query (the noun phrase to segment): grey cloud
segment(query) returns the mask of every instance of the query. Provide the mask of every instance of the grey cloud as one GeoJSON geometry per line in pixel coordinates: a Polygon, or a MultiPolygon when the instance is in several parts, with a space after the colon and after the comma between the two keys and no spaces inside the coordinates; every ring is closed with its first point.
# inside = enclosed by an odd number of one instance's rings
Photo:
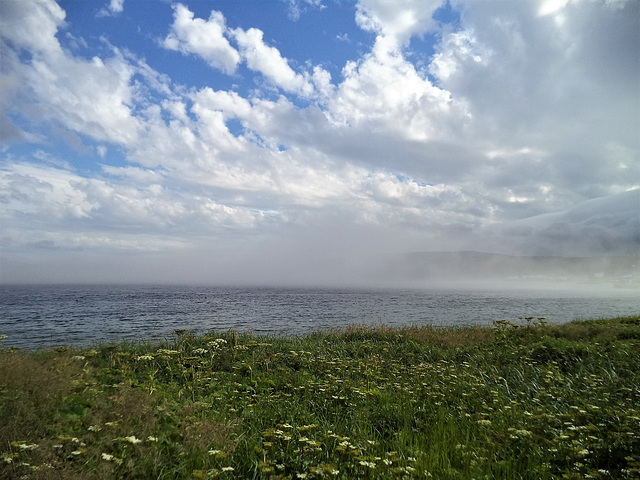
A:
{"type": "Polygon", "coordinates": [[[640,188],[626,192],[585,201],[563,212],[545,214],[506,223],[493,229],[494,248],[498,246],[512,253],[519,253],[543,255],[600,255],[615,254],[640,255],[640,188]]]}

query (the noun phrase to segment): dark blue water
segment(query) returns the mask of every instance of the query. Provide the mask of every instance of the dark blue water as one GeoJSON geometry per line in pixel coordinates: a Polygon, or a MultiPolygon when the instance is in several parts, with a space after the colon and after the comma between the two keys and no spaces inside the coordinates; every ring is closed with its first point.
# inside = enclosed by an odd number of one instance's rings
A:
{"type": "Polygon", "coordinates": [[[297,335],[325,329],[343,328],[351,324],[384,325],[394,326],[430,324],[440,326],[491,325],[494,320],[516,321],[521,316],[544,316],[551,324],[574,320],[640,314],[640,298],[637,291],[609,290],[603,293],[593,289],[583,293],[543,290],[530,291],[380,290],[298,289],[140,286],[0,286],[0,335],[7,335],[3,345],[30,349],[64,345],[88,346],[97,343],[126,340],[152,341],[171,337],[171,331],[184,328],[197,332],[238,330],[257,333],[297,335]]]}

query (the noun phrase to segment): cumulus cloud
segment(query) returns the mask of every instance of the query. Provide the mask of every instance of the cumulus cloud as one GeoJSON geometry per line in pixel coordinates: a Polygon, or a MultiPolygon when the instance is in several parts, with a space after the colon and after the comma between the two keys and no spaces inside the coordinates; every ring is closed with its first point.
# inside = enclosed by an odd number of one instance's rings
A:
{"type": "Polygon", "coordinates": [[[55,2],[43,1],[29,2],[24,12],[11,1],[1,3],[4,9],[2,17],[8,28],[2,28],[2,36],[15,45],[30,52],[32,56],[30,62],[12,63],[12,70],[6,75],[6,81],[20,82],[21,110],[15,115],[25,115],[39,122],[45,120],[61,124],[72,130],[101,140],[126,143],[134,141],[140,124],[132,115],[131,108],[136,90],[130,81],[136,70],[117,49],[113,51],[113,56],[106,59],[95,57],[89,60],[74,57],[62,48],[56,37],[58,27],[62,26],[65,14],[55,2]]]}
{"type": "Polygon", "coordinates": [[[263,40],[263,32],[255,28],[251,28],[247,30],[237,29],[232,32],[239,46],[243,58],[246,62],[248,67],[253,70],[259,72],[276,85],[286,91],[298,93],[305,95],[311,95],[313,91],[312,85],[305,79],[303,75],[296,73],[290,66],[286,58],[282,57],[279,51],[274,47],[266,45],[263,40]]]}
{"type": "Polygon", "coordinates": [[[406,44],[412,36],[424,34],[434,29],[436,23],[433,19],[433,13],[444,4],[443,0],[362,0],[357,3],[356,21],[362,29],[378,33],[399,46],[406,44]]]}
{"type": "Polygon", "coordinates": [[[194,18],[194,14],[185,6],[177,3],[174,7],[174,22],[169,33],[163,43],[164,47],[173,50],[186,54],[194,54],[200,56],[212,67],[229,74],[234,72],[240,60],[239,54],[230,44],[226,37],[227,29],[224,17],[220,12],[212,10],[208,20],[194,18]]]}
{"type": "Polygon", "coordinates": [[[57,55],[60,51],[60,47],[55,37],[59,27],[64,26],[66,14],[58,4],[51,0],[36,0],[28,2],[22,2],[18,0],[8,0],[0,3],[0,34],[4,41],[8,41],[19,48],[34,52],[57,55]]]}

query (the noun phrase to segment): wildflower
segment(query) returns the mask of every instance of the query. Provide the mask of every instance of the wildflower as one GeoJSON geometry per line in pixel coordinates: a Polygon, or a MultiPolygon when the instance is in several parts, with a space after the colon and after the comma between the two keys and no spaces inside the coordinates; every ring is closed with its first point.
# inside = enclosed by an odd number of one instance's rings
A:
{"type": "Polygon", "coordinates": [[[147,354],[138,357],[137,360],[153,360],[154,357],[151,355],[147,354]]]}
{"type": "Polygon", "coordinates": [[[124,437],[124,440],[132,444],[137,444],[142,442],[143,441],[139,439],[134,436],[127,436],[129,437],[124,437]]]}
{"type": "Polygon", "coordinates": [[[77,456],[81,454],[83,452],[79,450],[76,450],[71,452],[72,455],[77,456]]]}
{"type": "Polygon", "coordinates": [[[203,348],[196,348],[198,349],[194,349],[193,352],[195,354],[202,355],[208,353],[208,350],[207,350],[203,348]]]}
{"type": "Polygon", "coordinates": [[[309,430],[317,427],[317,424],[308,424],[310,425],[306,425],[298,427],[298,430],[301,432],[309,430]]]}
{"type": "Polygon", "coordinates": [[[179,352],[175,350],[163,349],[158,349],[157,353],[159,354],[168,355],[175,355],[179,354],[179,352]]]}
{"type": "Polygon", "coordinates": [[[206,344],[211,348],[217,349],[221,347],[225,344],[227,343],[226,340],[220,338],[212,341],[210,341],[206,344]]]}
{"type": "Polygon", "coordinates": [[[226,467],[222,467],[222,469],[221,469],[223,472],[234,471],[234,467],[228,466],[226,467]]]}
{"type": "Polygon", "coordinates": [[[376,466],[374,462],[371,462],[362,460],[358,463],[360,463],[360,465],[365,466],[369,468],[375,468],[376,466]]]}
{"type": "Polygon", "coordinates": [[[148,436],[146,440],[149,442],[157,442],[158,440],[158,438],[154,436],[148,436]]]}
{"type": "Polygon", "coordinates": [[[106,453],[102,453],[101,457],[103,458],[101,459],[108,461],[112,461],[114,459],[114,455],[113,455],[106,453]]]}
{"type": "Polygon", "coordinates": [[[491,425],[491,421],[486,419],[480,419],[482,420],[478,420],[478,424],[486,426],[491,425]]]}
{"type": "Polygon", "coordinates": [[[38,445],[36,444],[27,444],[26,442],[22,441],[23,442],[17,441],[13,441],[10,445],[14,447],[20,448],[22,450],[32,450],[38,447],[38,445]]]}
{"type": "Polygon", "coordinates": [[[211,455],[216,455],[222,453],[222,452],[223,451],[219,450],[212,449],[208,451],[208,454],[211,455]]]}
{"type": "Polygon", "coordinates": [[[88,431],[98,432],[102,429],[98,426],[96,425],[92,425],[87,428],[88,431]]]}

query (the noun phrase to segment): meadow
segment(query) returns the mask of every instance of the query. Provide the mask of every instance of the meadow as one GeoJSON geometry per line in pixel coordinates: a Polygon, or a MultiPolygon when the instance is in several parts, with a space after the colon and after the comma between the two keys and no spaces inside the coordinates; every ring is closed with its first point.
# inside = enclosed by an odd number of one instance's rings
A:
{"type": "Polygon", "coordinates": [[[33,351],[5,349],[0,352],[0,479],[206,479],[372,479],[383,478],[432,479],[601,479],[640,478],[640,317],[590,320],[550,326],[540,318],[528,317],[513,322],[499,321],[492,327],[441,328],[429,327],[390,328],[354,326],[342,331],[319,332],[302,337],[255,336],[249,333],[215,332],[197,336],[183,329],[160,345],[141,342],[100,345],[82,349],[67,347],[33,351]]]}

